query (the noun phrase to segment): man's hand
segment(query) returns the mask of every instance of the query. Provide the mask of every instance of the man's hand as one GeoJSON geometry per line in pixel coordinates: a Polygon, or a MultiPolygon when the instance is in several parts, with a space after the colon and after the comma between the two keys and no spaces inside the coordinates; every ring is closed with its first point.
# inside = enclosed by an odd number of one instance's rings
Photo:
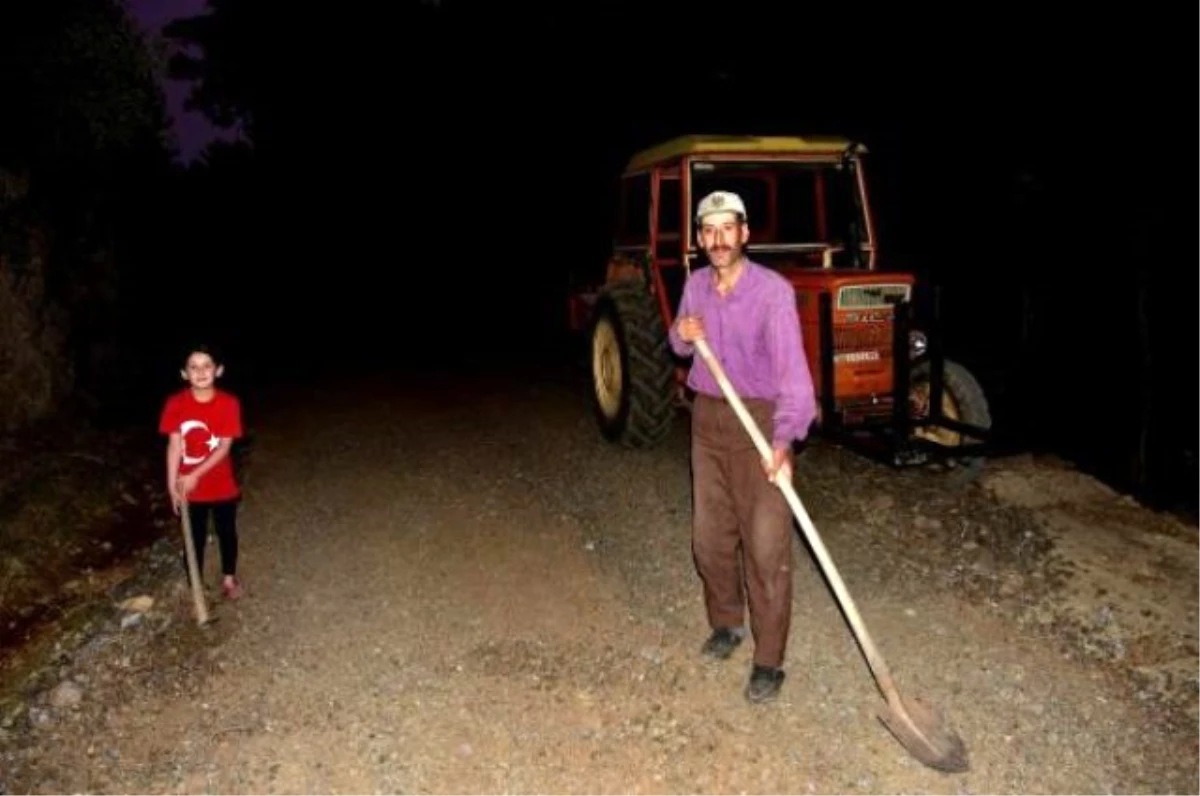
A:
{"type": "Polygon", "coordinates": [[[769,481],[776,484],[780,478],[790,481],[792,476],[792,455],[790,447],[773,449],[773,460],[763,460],[763,466],[769,481]]]}
{"type": "Polygon", "coordinates": [[[681,339],[686,342],[691,343],[698,339],[704,339],[704,329],[703,324],[699,316],[683,316],[678,320],[677,325],[678,332],[681,339]]]}

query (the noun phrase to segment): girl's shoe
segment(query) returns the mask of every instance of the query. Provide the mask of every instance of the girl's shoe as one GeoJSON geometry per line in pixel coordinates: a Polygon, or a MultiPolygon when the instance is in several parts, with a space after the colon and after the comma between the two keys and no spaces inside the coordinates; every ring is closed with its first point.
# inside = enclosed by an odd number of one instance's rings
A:
{"type": "Polygon", "coordinates": [[[243,589],[239,580],[233,576],[227,576],[223,579],[222,586],[222,593],[226,599],[237,600],[243,596],[243,589]]]}

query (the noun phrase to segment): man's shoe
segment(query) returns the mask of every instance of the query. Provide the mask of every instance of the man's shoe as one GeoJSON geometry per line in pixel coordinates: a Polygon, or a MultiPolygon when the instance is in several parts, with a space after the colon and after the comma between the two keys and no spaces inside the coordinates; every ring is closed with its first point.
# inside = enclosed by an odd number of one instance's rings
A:
{"type": "Polygon", "coordinates": [[[744,628],[717,628],[706,641],[701,650],[703,654],[716,659],[723,660],[729,658],[732,653],[741,643],[745,635],[744,628]]]}
{"type": "Polygon", "coordinates": [[[783,669],[776,669],[755,664],[745,692],[746,697],[750,702],[757,703],[767,702],[776,698],[785,677],[783,669]]]}

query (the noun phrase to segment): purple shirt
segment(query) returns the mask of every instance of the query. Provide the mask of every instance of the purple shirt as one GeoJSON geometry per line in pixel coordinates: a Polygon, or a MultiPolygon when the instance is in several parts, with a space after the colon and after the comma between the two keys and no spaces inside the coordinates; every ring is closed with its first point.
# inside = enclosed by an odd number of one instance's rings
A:
{"type": "MultiPolygon", "coordinates": [[[[722,297],[714,285],[714,270],[710,267],[699,268],[690,274],[685,285],[677,316],[699,316],[704,326],[706,340],[740,398],[772,399],[775,403],[773,447],[789,447],[792,440],[804,440],[817,413],[813,383],[804,351],[794,289],[788,281],[776,272],[747,259],[742,272],[730,293],[722,297]]],[[[693,363],[687,379],[688,386],[697,392],[723,398],[720,387],[703,361],[698,356],[693,363]]],[[[694,354],[694,346],[679,337],[676,323],[669,330],[670,345],[678,355],[686,357],[694,354]]]]}

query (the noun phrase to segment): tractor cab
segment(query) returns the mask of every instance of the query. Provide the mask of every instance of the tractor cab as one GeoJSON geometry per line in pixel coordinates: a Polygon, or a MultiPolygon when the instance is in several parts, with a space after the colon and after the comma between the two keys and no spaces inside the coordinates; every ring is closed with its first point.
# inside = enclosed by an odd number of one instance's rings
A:
{"type": "MultiPolygon", "coordinates": [[[[752,234],[748,249],[758,262],[782,270],[822,268],[871,269],[874,265],[873,238],[864,197],[857,182],[857,162],[848,154],[824,158],[812,157],[801,160],[758,158],[742,160],[711,158],[693,160],[689,167],[688,191],[693,207],[700,198],[718,189],[738,194],[747,206],[748,220],[752,234]]],[[[693,234],[688,247],[689,262],[694,265],[698,255],[693,234]]]]}
{"type": "Polygon", "coordinates": [[[857,159],[863,149],[844,139],[828,138],[809,139],[711,136],[687,136],[640,153],[630,160],[621,179],[615,251],[616,259],[632,254],[651,257],[660,276],[668,306],[677,307],[685,277],[692,268],[704,265],[703,254],[697,248],[692,216],[697,202],[713,190],[736,192],[746,204],[751,235],[746,252],[757,261],[786,273],[815,269],[873,270],[875,264],[874,237],[857,159]]]}

